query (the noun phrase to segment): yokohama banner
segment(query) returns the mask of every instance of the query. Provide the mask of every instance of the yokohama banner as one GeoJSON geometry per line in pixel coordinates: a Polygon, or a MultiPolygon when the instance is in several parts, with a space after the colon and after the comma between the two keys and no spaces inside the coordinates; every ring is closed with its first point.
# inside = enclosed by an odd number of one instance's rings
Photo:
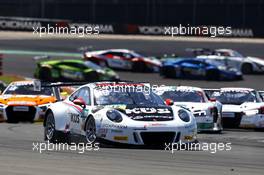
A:
{"type": "MultiPolygon", "coordinates": [[[[166,31],[169,28],[168,26],[149,26],[130,24],[95,24],[83,22],[66,20],[54,19],[25,18],[9,17],[0,17],[0,30],[23,31],[33,31],[33,28],[51,26],[59,28],[60,27],[67,27],[69,28],[74,27],[78,28],[79,27],[99,27],[99,33],[106,34],[127,34],[150,35],[158,35],[162,36],[167,34],[166,31]]],[[[264,37],[264,31],[255,31],[249,28],[244,29],[242,28],[235,28],[229,27],[231,31],[227,34],[224,33],[220,35],[215,34],[215,37],[260,37],[258,38],[264,37]]],[[[206,37],[210,36],[209,30],[206,34],[201,34],[201,32],[204,32],[204,28],[208,28],[212,28],[212,26],[194,26],[194,27],[189,26],[185,27],[185,33],[180,33],[181,29],[179,28],[178,33],[174,33],[173,37],[174,36],[202,36],[206,37]],[[198,32],[194,33],[190,33],[192,27],[196,30],[203,28],[203,29],[198,32]],[[188,28],[188,33],[186,32],[188,28]]],[[[171,26],[170,28],[174,30],[174,32],[177,27],[184,27],[180,25],[176,25],[173,27],[171,26]]],[[[215,28],[220,28],[219,26],[215,28]]]]}

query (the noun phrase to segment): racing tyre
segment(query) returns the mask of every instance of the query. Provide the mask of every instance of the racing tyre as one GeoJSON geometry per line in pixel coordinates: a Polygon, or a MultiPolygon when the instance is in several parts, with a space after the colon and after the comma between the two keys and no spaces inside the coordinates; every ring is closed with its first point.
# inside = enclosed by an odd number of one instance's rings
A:
{"type": "Polygon", "coordinates": [[[136,61],[138,62],[134,62],[132,67],[132,71],[137,72],[147,72],[148,71],[147,67],[144,62],[140,61],[136,61]]]}
{"type": "Polygon", "coordinates": [[[52,112],[49,112],[45,121],[44,126],[44,140],[46,140],[50,142],[51,143],[66,143],[70,144],[70,138],[69,134],[64,133],[64,132],[57,131],[55,127],[55,120],[52,112]]]}
{"type": "Polygon", "coordinates": [[[206,73],[206,79],[209,80],[213,81],[218,80],[220,79],[219,72],[216,70],[208,70],[206,73]]]}
{"type": "Polygon", "coordinates": [[[92,144],[96,141],[97,137],[96,136],[96,127],[94,118],[91,116],[90,116],[87,121],[85,127],[85,134],[86,142],[92,144]]]}
{"type": "Polygon", "coordinates": [[[100,74],[95,71],[94,71],[87,73],[85,76],[86,81],[99,81],[100,79],[100,74]]]}
{"type": "Polygon", "coordinates": [[[170,66],[171,67],[165,67],[161,69],[161,73],[164,77],[169,78],[178,78],[178,74],[176,72],[175,68],[170,66]]]}
{"type": "Polygon", "coordinates": [[[241,70],[243,74],[249,74],[253,73],[253,68],[251,64],[247,63],[245,63],[244,65],[243,63],[241,70]]]}
{"type": "Polygon", "coordinates": [[[39,78],[42,80],[47,81],[51,81],[52,79],[51,70],[49,68],[43,67],[41,69],[40,67],[39,78]]]}

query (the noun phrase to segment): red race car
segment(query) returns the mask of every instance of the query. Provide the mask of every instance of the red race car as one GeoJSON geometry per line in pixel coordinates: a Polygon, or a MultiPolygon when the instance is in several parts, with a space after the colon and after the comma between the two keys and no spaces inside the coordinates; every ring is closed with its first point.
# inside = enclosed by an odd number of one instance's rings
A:
{"type": "Polygon", "coordinates": [[[159,72],[160,66],[161,68],[161,63],[158,59],[150,57],[146,57],[139,54],[133,51],[125,49],[108,49],[110,50],[90,51],[84,52],[84,59],[87,60],[91,61],[100,65],[101,66],[106,66],[115,69],[125,70],[129,70],[137,72],[159,72]]]}

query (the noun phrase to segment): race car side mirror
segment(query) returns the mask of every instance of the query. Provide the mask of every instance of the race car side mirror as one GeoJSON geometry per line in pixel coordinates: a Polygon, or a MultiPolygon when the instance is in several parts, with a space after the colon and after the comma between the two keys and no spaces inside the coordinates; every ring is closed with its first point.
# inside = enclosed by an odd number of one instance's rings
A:
{"type": "Polygon", "coordinates": [[[169,99],[166,99],[165,101],[166,105],[171,106],[174,104],[173,100],[169,99]]]}
{"type": "Polygon", "coordinates": [[[216,102],[216,98],[210,98],[210,100],[208,101],[215,102],[216,102]]]}
{"type": "Polygon", "coordinates": [[[79,98],[78,98],[74,100],[73,103],[82,107],[83,108],[87,107],[86,106],[86,105],[83,99],[79,98]]]}

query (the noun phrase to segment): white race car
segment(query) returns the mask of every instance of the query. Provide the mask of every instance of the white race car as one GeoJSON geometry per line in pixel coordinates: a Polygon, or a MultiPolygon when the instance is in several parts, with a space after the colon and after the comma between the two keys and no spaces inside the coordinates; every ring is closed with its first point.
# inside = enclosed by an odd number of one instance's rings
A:
{"type": "Polygon", "coordinates": [[[158,59],[150,57],[146,57],[135,52],[131,50],[123,49],[111,49],[107,50],[91,51],[84,52],[84,60],[88,60],[105,67],[106,66],[115,69],[119,69],[135,71],[144,72],[158,72],[161,66],[161,62],[158,59]]]}
{"type": "Polygon", "coordinates": [[[45,139],[51,142],[71,142],[72,138],[78,137],[89,143],[95,143],[95,141],[104,141],[112,143],[116,143],[138,145],[164,145],[164,143],[175,143],[180,142],[187,143],[196,141],[197,127],[194,116],[187,110],[183,108],[175,106],[171,107],[166,105],[159,96],[150,91],[150,86],[142,83],[120,82],[116,83],[112,82],[99,82],[97,83],[90,83],[80,87],[67,98],[63,101],[52,104],[47,111],[44,122],[44,131],[45,139]]]}
{"type": "Polygon", "coordinates": [[[223,104],[223,110],[222,108],[223,114],[223,125],[224,127],[235,128],[239,127],[244,128],[264,128],[264,104],[263,100],[260,95],[256,90],[248,88],[222,88],[219,90],[215,90],[210,97],[215,98],[223,104]]]}
{"type": "Polygon", "coordinates": [[[165,102],[170,103],[170,100],[172,100],[173,104],[177,106],[181,106],[182,107],[187,108],[192,112],[196,119],[197,123],[198,131],[210,131],[221,132],[223,128],[222,125],[222,104],[217,101],[212,101],[208,98],[203,90],[203,89],[197,87],[181,86],[162,86],[158,88],[157,87],[156,93],[162,97],[165,102]]]}
{"type": "Polygon", "coordinates": [[[236,51],[229,49],[215,49],[217,50],[213,50],[209,55],[207,51],[204,56],[201,52],[201,55],[197,55],[198,58],[211,59],[219,61],[223,63],[227,66],[236,68],[242,72],[243,74],[260,73],[264,73],[264,59],[259,58],[255,57],[245,57],[241,54],[236,51]]]}

